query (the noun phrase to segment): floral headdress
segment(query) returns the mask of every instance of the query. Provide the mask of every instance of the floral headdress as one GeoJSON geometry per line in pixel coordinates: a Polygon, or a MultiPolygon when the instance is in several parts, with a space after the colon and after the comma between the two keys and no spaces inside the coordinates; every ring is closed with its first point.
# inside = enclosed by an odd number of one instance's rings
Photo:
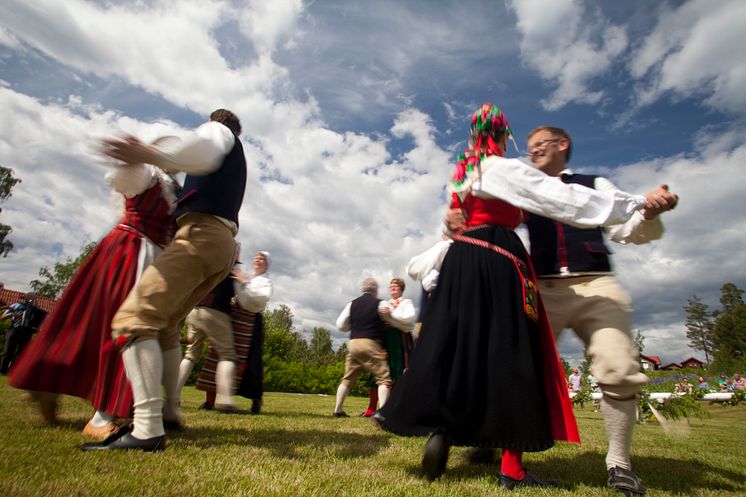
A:
{"type": "Polygon", "coordinates": [[[512,131],[504,114],[498,107],[490,103],[485,103],[475,111],[471,118],[471,125],[470,148],[463,153],[458,155],[455,169],[451,177],[452,188],[457,191],[462,189],[468,178],[483,158],[494,155],[503,156],[495,138],[506,132],[512,138],[512,131]]]}

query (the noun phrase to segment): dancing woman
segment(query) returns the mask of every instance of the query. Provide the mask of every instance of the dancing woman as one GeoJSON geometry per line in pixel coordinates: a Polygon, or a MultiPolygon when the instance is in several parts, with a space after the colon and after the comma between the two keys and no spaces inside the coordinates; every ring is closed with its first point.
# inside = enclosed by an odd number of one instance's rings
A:
{"type": "Polygon", "coordinates": [[[104,439],[118,428],[114,422],[116,418],[128,418],[132,415],[133,396],[122,362],[120,352],[112,341],[110,324],[115,313],[143,271],[170,240],[172,232],[172,218],[178,185],[170,175],[151,165],[142,164],[118,167],[106,176],[106,182],[125,197],[124,213],[118,224],[101,240],[70,281],[53,311],[44,322],[38,334],[11,370],[9,383],[14,387],[31,391],[32,399],[38,401],[44,421],[56,423],[57,395],[62,394],[75,396],[89,401],[96,411],[82,432],[94,438],[104,439]]]}
{"type": "MultiPolygon", "coordinates": [[[[444,474],[450,445],[503,448],[499,484],[510,489],[516,486],[552,486],[557,483],[543,480],[526,471],[522,462],[522,452],[547,450],[558,440],[579,443],[579,436],[556,347],[541,301],[538,297],[529,257],[514,229],[521,221],[521,208],[556,218],[575,214],[575,223],[597,225],[627,217],[644,205],[645,197],[633,196],[618,198],[573,185],[545,181],[539,172],[517,160],[502,159],[511,130],[503,113],[495,105],[485,104],[472,115],[469,149],[459,157],[451,182],[452,206],[464,209],[468,220],[465,231],[453,235],[453,244],[440,244],[446,251],[437,282],[424,316],[423,332],[413,352],[408,369],[395,385],[388,402],[373,418],[385,430],[408,436],[432,435],[426,445],[422,465],[425,476],[432,480],[444,474]]],[[[433,267],[423,267],[422,276],[432,274],[433,267]]]]}

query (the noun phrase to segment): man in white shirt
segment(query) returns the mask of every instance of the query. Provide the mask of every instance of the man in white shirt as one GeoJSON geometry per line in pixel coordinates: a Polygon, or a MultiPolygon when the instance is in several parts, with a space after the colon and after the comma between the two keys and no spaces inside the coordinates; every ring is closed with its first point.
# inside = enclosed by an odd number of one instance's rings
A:
{"type": "MultiPolygon", "coordinates": [[[[602,407],[609,445],[606,461],[609,487],[627,496],[644,495],[646,490],[631,469],[630,448],[636,413],[637,395],[648,379],[639,369],[639,352],[632,339],[630,327],[631,299],[618,283],[612,272],[601,228],[579,228],[549,220],[529,213],[526,220],[531,244],[531,256],[539,281],[540,293],[552,327],[557,339],[565,328],[572,328],[585,345],[586,351],[592,358],[591,369],[603,394],[602,407]]],[[[566,168],[571,152],[571,140],[567,132],[559,128],[542,126],[532,130],[528,137],[528,150],[533,165],[539,170],[567,184],[578,184],[603,192],[619,192],[611,182],[602,177],[576,174],[566,168]]],[[[645,208],[635,212],[628,221],[608,227],[609,239],[621,243],[644,243],[660,238],[664,230],[658,215],[676,206],[678,197],[669,191],[667,185],[663,185],[647,196],[645,208]]]]}
{"type": "Polygon", "coordinates": [[[350,337],[344,375],[337,391],[335,408],[332,415],[336,417],[349,417],[344,411],[343,406],[351,384],[355,382],[363,371],[368,371],[374,377],[377,387],[380,406],[383,406],[388,398],[391,381],[390,371],[387,362],[387,354],[384,347],[385,339],[384,323],[380,316],[389,305],[377,298],[378,290],[378,284],[374,278],[366,278],[362,284],[362,295],[347,304],[336,321],[337,328],[341,331],[350,331],[350,337]]]}
{"type": "Polygon", "coordinates": [[[202,125],[173,148],[168,149],[149,146],[132,136],[104,141],[104,154],[127,165],[143,163],[152,164],[168,171],[182,171],[188,173],[174,215],[178,228],[174,239],[145,271],[113,318],[112,333],[116,343],[122,347],[123,362],[132,387],[134,400],[134,418],[132,426],[127,425],[100,443],[83,445],[82,450],[127,450],[160,451],[166,447],[164,418],[176,427],[181,426],[178,405],[169,393],[177,390],[180,356],[178,323],[206,294],[227,276],[233,266],[235,247],[234,238],[238,230],[238,212],[242,203],[246,179],[246,162],[239,137],[241,130],[240,121],[231,111],[219,109],[210,114],[210,121],[202,125]],[[161,391],[161,379],[166,387],[168,401],[164,406],[161,391]]]}

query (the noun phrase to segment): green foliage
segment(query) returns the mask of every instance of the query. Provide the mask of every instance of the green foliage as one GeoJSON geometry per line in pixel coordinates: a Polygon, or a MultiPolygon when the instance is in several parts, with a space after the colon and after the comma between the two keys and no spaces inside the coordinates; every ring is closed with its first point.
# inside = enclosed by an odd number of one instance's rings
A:
{"type": "Polygon", "coordinates": [[[79,268],[83,262],[97,246],[97,242],[91,242],[83,247],[80,254],[74,259],[69,257],[63,262],[57,262],[51,270],[47,266],[42,267],[39,271],[40,280],[31,280],[30,287],[35,294],[55,299],[61,294],[71,278],[79,268]]]}
{"type": "MultiPolygon", "coordinates": [[[[268,391],[303,393],[334,394],[343,375],[347,348],[343,345],[337,352],[333,351],[330,330],[318,327],[313,329],[310,344],[305,341],[302,334],[294,328],[292,311],[285,305],[264,312],[265,337],[264,354],[264,387],[268,391]]],[[[352,395],[367,395],[367,390],[361,380],[351,387],[352,395]]]]}
{"type": "Polygon", "coordinates": [[[714,347],[713,334],[713,330],[714,324],[712,320],[712,315],[709,310],[707,305],[703,303],[699,297],[693,295],[692,299],[688,299],[687,304],[684,308],[687,315],[685,326],[687,330],[686,335],[690,341],[689,346],[696,350],[702,350],[705,354],[705,362],[710,365],[710,359],[714,347]]]}
{"type": "Polygon", "coordinates": [[[721,309],[713,313],[715,320],[713,328],[713,334],[715,346],[713,369],[731,372],[746,370],[746,305],[741,297],[744,292],[732,283],[726,283],[721,288],[721,309]]]}
{"type": "Polygon", "coordinates": [[[564,358],[560,357],[560,360],[564,373],[566,379],[571,373],[572,375],[572,368],[571,366],[564,358]]]}
{"type": "MultiPolygon", "coordinates": [[[[12,194],[12,188],[22,180],[13,176],[13,169],[0,166],[0,201],[6,201],[12,194]]],[[[0,252],[5,258],[14,246],[12,242],[6,238],[12,230],[11,226],[0,223],[0,252]]]]}
{"type": "Polygon", "coordinates": [[[695,418],[704,419],[710,417],[709,413],[704,407],[700,400],[705,393],[697,390],[693,394],[681,395],[674,395],[662,401],[649,399],[649,389],[645,388],[639,397],[640,417],[641,422],[652,418],[653,413],[650,407],[651,403],[656,410],[667,420],[673,421],[684,418],[695,418]]]}

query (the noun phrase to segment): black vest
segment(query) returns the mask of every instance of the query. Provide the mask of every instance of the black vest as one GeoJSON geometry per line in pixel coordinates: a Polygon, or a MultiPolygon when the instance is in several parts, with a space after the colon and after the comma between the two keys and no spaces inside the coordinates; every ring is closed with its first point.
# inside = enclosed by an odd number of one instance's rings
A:
{"type": "MultiPolygon", "coordinates": [[[[571,226],[534,214],[527,214],[526,224],[529,232],[531,259],[538,276],[561,274],[563,272],[611,272],[609,256],[610,252],[604,244],[603,231],[600,227],[583,229],[571,226]]],[[[574,183],[594,189],[595,176],[578,174],[566,175],[562,174],[560,179],[565,183],[574,183]]]]}
{"type": "Polygon", "coordinates": [[[226,155],[218,169],[209,174],[201,176],[186,175],[184,185],[181,194],[177,202],[177,207],[174,215],[176,219],[187,212],[196,212],[218,216],[234,222],[238,227],[238,213],[241,206],[244,194],[246,181],[246,162],[241,143],[239,139],[235,137],[235,143],[230,152],[226,155]]]}
{"type": "Polygon", "coordinates": [[[206,296],[200,302],[197,306],[202,306],[212,308],[227,314],[230,314],[231,308],[231,300],[234,295],[233,277],[230,275],[223,280],[206,296]]]}
{"type": "Polygon", "coordinates": [[[378,307],[380,300],[371,294],[365,293],[352,301],[350,309],[350,317],[351,339],[356,339],[365,338],[382,342],[383,343],[385,339],[384,323],[378,314],[378,307]]]}

